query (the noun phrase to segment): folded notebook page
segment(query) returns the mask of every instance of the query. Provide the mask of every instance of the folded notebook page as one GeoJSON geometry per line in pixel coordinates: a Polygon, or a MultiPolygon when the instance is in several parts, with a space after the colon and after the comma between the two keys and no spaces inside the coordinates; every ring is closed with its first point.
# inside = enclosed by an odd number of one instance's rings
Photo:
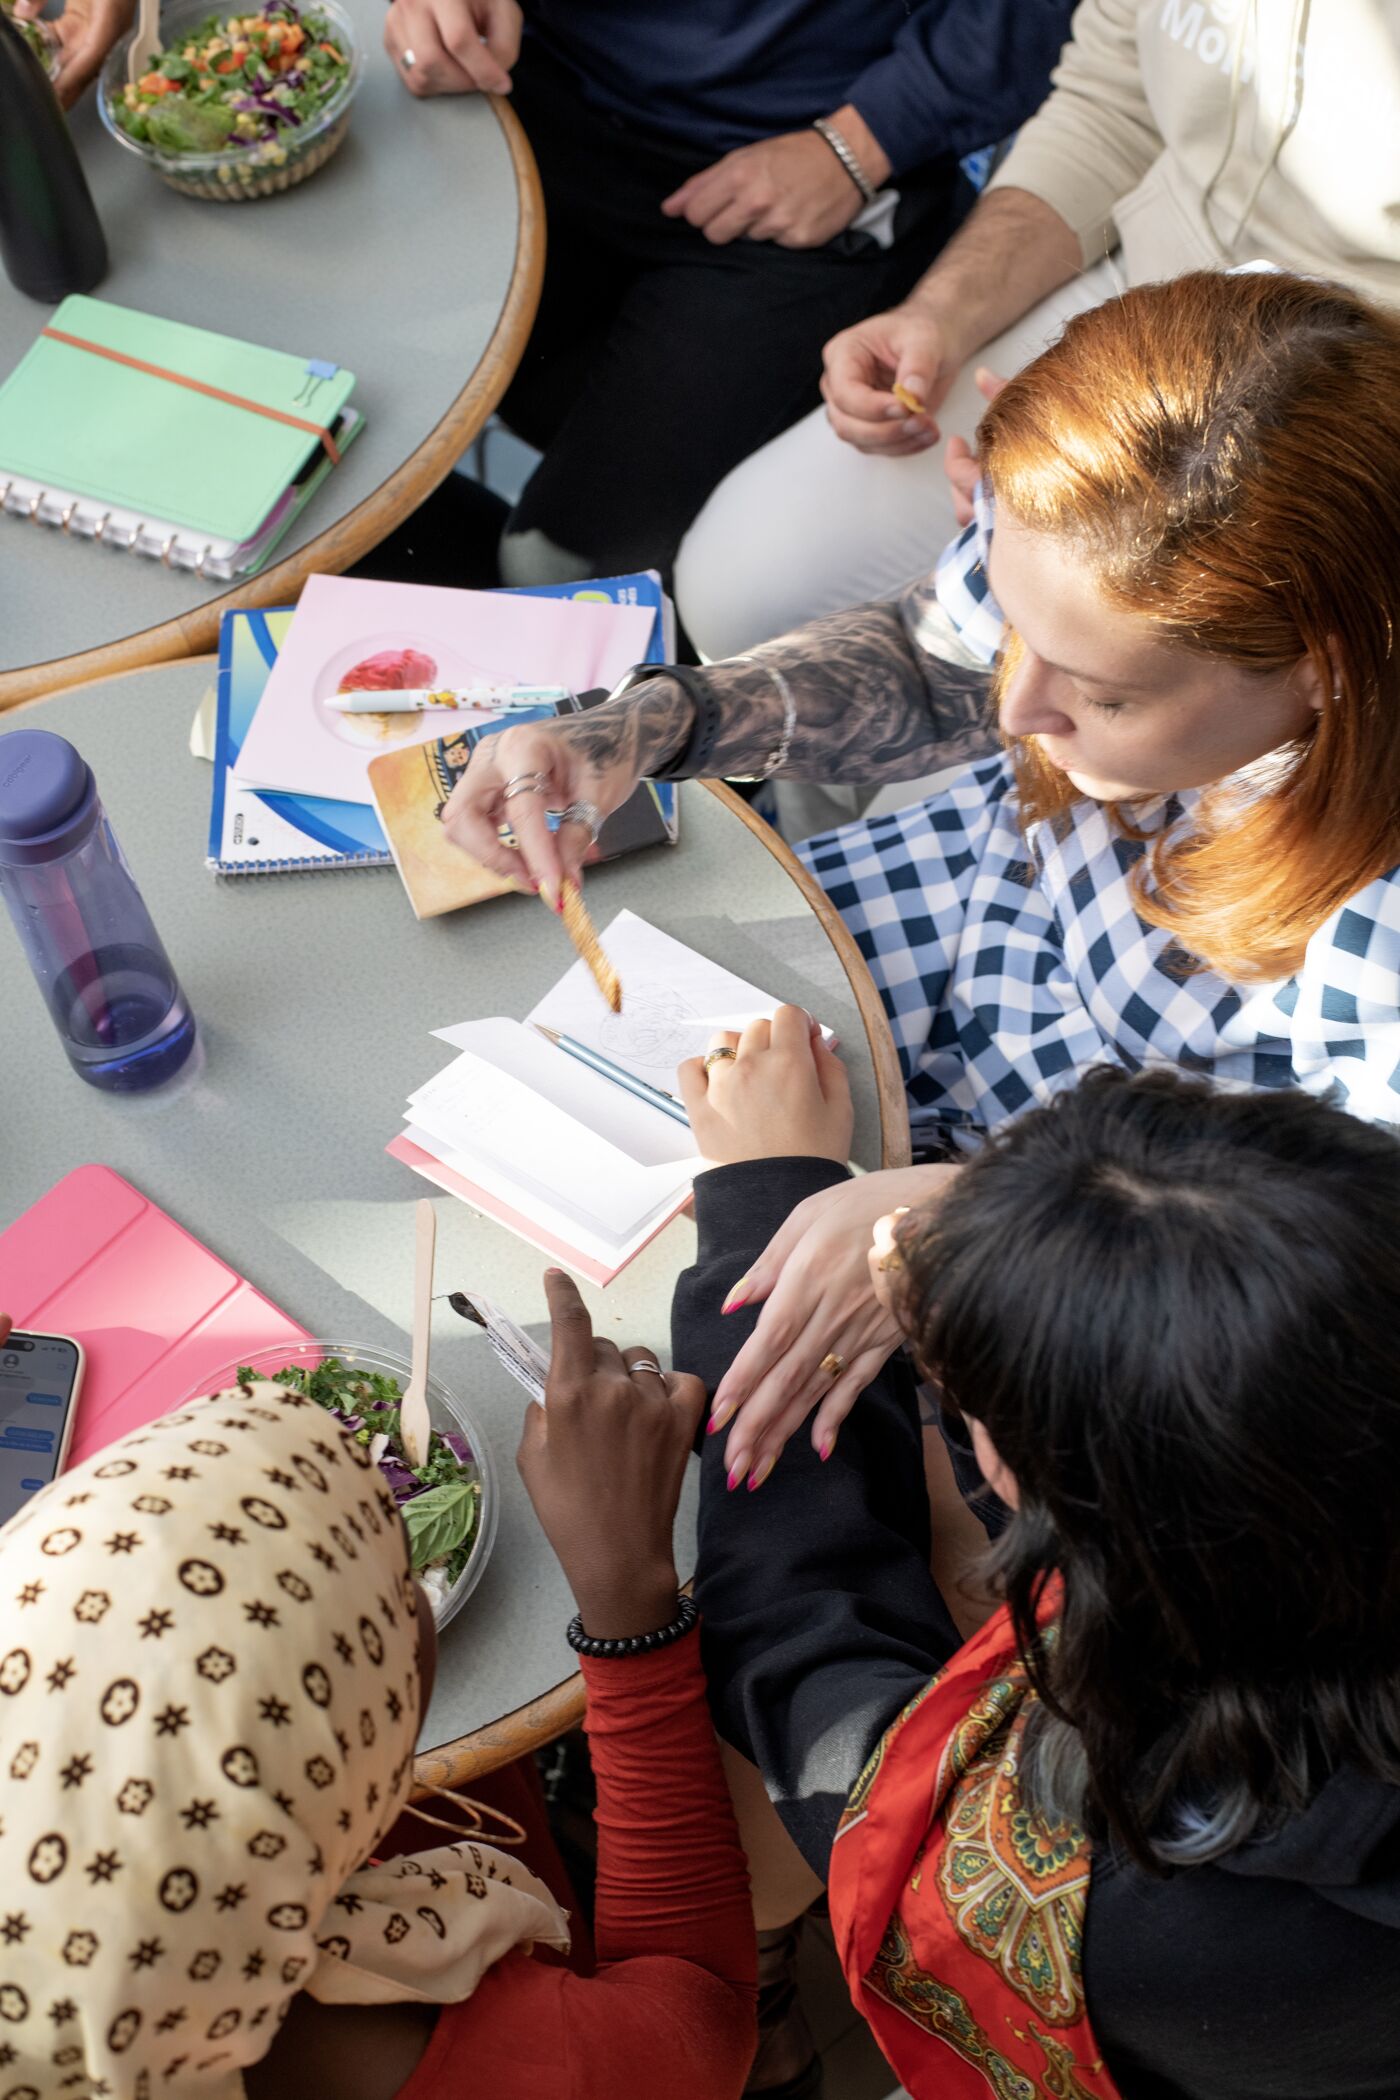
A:
{"type": "Polygon", "coordinates": [[[245,542],[257,533],[313,454],[326,452],[320,430],[333,429],[353,390],[354,375],[318,360],[277,351],[88,297],[64,299],[43,333],[0,388],[0,484],[12,475],[51,489],[70,491],[117,511],[160,520],[210,540],[245,542]]]}
{"type": "MultiPolygon", "coordinates": [[[[566,1053],[527,1023],[493,1018],[456,1024],[434,1032],[460,1055],[410,1096],[403,1133],[388,1148],[395,1157],[596,1282],[607,1283],[687,1202],[699,1160],[689,1125],[566,1053]]],[[[714,1031],[773,1013],[774,998],[627,911],[600,932],[623,983],[623,1013],[610,1014],[582,962],[570,970],[528,1016],[586,1046],[655,1088],[674,1094],[676,1063],[703,1050],[714,1031]]]]}

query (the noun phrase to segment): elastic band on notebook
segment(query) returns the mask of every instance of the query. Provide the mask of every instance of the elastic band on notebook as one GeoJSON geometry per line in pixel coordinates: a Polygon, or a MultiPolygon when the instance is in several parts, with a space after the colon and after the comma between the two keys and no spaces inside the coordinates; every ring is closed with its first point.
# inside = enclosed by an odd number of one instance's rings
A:
{"type": "Polygon", "coordinates": [[[333,464],[340,464],[341,455],[330,430],[325,426],[200,381],[189,376],[148,362],[49,326],[41,331],[44,336],[242,409],[302,430],[318,438],[333,464]]]}

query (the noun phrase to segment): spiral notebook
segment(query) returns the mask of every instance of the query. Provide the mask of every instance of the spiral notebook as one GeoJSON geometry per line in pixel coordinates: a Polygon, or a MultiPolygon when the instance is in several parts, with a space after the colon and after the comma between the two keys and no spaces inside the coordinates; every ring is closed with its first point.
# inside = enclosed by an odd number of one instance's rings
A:
{"type": "MultiPolygon", "coordinates": [[[[393,857],[372,806],[296,793],[249,788],[235,777],[241,749],[294,614],[288,608],[265,611],[230,611],[221,616],[214,773],[206,867],[226,876],[303,872],[329,868],[393,866],[393,857]]],[[[603,599],[651,608],[654,615],[645,661],[662,662],[674,655],[674,614],[655,571],[583,583],[522,587],[515,595],[603,599]]],[[[645,791],[657,806],[667,835],[675,833],[677,791],[672,783],[658,783],[645,791]]]]}
{"type": "Polygon", "coordinates": [[[293,355],[77,294],[64,300],[0,390],[0,512],[219,581],[250,575],[261,567],[364,425],[350,399],[355,376],[332,363],[293,355]]]}

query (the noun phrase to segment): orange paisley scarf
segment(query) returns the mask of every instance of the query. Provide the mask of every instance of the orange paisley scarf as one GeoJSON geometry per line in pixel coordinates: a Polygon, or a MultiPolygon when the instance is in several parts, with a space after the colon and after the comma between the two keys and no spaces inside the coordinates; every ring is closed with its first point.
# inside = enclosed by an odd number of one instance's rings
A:
{"type": "Polygon", "coordinates": [[[852,1998],[914,2100],[1120,2100],[1097,2047],[1084,2002],[1081,1959],[1092,1850],[1087,1836],[1072,1824],[1051,1825],[1022,1799],[1021,1749],[1035,1699],[1004,1608],[941,1671],[889,1728],[849,1799],[833,1850],[829,1886],[832,1924],[852,1998]]]}

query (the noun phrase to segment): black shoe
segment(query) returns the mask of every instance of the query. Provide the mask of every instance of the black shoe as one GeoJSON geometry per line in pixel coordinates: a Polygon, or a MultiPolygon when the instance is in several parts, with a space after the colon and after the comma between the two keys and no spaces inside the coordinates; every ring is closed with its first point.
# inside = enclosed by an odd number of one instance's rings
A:
{"type": "Polygon", "coordinates": [[[796,1956],[802,1920],[792,1926],[758,1934],[759,2042],[744,2093],[755,2100],[817,2100],[823,2085],[823,2065],[797,1995],[796,1956]]]}

